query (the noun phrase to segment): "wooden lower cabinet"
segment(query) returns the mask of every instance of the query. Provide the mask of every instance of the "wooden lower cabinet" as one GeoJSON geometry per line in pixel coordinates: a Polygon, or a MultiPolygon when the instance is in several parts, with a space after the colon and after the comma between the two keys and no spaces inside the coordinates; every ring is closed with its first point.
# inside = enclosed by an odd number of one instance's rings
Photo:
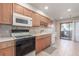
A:
{"type": "Polygon", "coordinates": [[[50,36],[46,38],[46,47],[47,47],[51,45],[51,36],[50,36]]]}
{"type": "Polygon", "coordinates": [[[5,49],[0,49],[0,56],[14,56],[15,54],[15,50],[14,46],[10,46],[12,47],[3,48],[5,49]]]}
{"type": "Polygon", "coordinates": [[[4,56],[4,52],[3,54],[1,49],[0,51],[0,56],[4,56]]]}
{"type": "Polygon", "coordinates": [[[38,39],[37,41],[36,39],[36,53],[40,52],[41,51],[43,47],[42,45],[42,43],[43,45],[42,40],[38,39]]]}
{"type": "Polygon", "coordinates": [[[36,38],[36,53],[38,53],[44,49],[50,46],[51,44],[51,36],[47,36],[47,37],[36,38]]]}

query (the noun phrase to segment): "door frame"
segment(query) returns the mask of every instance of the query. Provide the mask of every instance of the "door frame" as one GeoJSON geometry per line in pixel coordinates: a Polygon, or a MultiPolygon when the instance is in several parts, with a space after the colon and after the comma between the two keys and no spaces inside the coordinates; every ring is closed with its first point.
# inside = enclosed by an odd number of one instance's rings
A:
{"type": "Polygon", "coordinates": [[[79,20],[76,20],[72,23],[74,23],[74,40],[75,42],[79,42],[79,41],[76,40],[76,23],[79,22],[79,20]]]}

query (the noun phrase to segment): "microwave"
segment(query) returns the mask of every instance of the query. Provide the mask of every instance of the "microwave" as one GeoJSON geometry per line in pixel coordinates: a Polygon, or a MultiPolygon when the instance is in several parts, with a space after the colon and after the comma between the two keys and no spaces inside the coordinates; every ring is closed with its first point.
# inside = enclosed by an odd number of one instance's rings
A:
{"type": "Polygon", "coordinates": [[[27,16],[22,15],[18,13],[13,13],[13,25],[16,26],[26,26],[31,27],[32,25],[32,18],[27,16]]]}

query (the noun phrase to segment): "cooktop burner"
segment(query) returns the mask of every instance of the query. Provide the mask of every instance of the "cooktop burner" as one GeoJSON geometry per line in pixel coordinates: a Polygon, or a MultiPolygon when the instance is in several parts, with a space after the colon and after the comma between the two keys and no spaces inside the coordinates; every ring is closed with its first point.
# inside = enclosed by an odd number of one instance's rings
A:
{"type": "Polygon", "coordinates": [[[16,39],[22,38],[26,38],[33,37],[32,35],[24,35],[22,36],[15,36],[16,39]]]}

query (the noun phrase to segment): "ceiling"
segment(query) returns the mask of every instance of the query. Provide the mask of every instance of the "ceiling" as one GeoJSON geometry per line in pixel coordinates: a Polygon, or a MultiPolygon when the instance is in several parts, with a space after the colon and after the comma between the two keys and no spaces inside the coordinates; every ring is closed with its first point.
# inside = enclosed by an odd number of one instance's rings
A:
{"type": "Polygon", "coordinates": [[[70,18],[70,16],[73,17],[79,16],[79,3],[31,3],[29,4],[33,6],[33,7],[38,9],[45,13],[47,15],[53,20],[57,19],[55,20],[57,20],[61,19],[62,16],[62,20],[63,19],[70,18]],[[48,6],[48,10],[43,9],[45,8],[43,7],[48,6]],[[72,12],[68,12],[67,9],[69,9],[70,7],[71,11],[72,12]]]}

